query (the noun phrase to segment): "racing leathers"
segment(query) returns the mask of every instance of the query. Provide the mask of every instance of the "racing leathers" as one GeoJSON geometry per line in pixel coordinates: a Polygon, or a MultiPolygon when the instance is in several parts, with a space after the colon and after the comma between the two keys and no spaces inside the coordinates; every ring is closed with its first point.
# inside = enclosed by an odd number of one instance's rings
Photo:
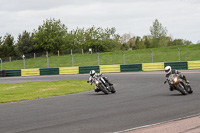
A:
{"type": "MultiPolygon", "coordinates": [[[[113,85],[108,79],[107,77],[103,76],[103,74],[101,73],[95,73],[92,77],[91,75],[89,79],[91,79],[89,82],[91,86],[93,83],[93,79],[99,77],[101,77],[102,75],[102,77],[109,85],[113,85]]],[[[95,90],[93,91],[98,92],[101,90],[99,89],[95,86],[95,90]]]]}
{"type": "MultiPolygon", "coordinates": [[[[177,70],[173,70],[172,68],[172,71],[170,73],[166,74],[166,78],[168,78],[171,74],[175,74],[179,76],[178,77],[184,80],[185,80],[186,83],[190,83],[189,82],[186,78],[186,76],[182,74],[182,73],[177,70]]],[[[169,91],[173,91],[173,88],[172,87],[168,88],[171,90],[169,91]]]]}

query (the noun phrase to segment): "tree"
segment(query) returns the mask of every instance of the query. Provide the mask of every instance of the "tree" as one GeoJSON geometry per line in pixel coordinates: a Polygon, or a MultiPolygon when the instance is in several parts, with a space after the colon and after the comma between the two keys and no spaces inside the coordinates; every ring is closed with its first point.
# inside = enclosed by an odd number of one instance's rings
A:
{"type": "Polygon", "coordinates": [[[145,36],[143,37],[144,41],[144,46],[145,44],[146,48],[150,48],[151,46],[151,37],[149,36],[145,36]]]}
{"type": "Polygon", "coordinates": [[[135,46],[136,37],[132,37],[132,39],[131,37],[127,43],[127,44],[130,46],[128,47],[133,49],[135,46]]]}
{"type": "Polygon", "coordinates": [[[21,34],[19,34],[17,44],[16,43],[17,54],[20,56],[24,54],[28,54],[33,52],[34,48],[33,50],[33,38],[32,34],[26,31],[25,31],[21,34]]]}
{"type": "Polygon", "coordinates": [[[176,39],[174,40],[169,42],[168,45],[170,46],[183,45],[191,45],[193,43],[191,41],[180,39],[176,39]]]}
{"type": "Polygon", "coordinates": [[[154,39],[161,38],[159,37],[167,36],[167,29],[164,27],[163,27],[161,23],[158,23],[160,22],[156,19],[153,23],[153,25],[154,26],[150,27],[150,31],[153,38],[154,39]]]}
{"type": "Polygon", "coordinates": [[[126,33],[122,35],[120,39],[120,42],[123,44],[128,43],[128,42],[131,38],[132,35],[130,33],[128,34],[126,33]]]}
{"type": "Polygon", "coordinates": [[[184,40],[184,45],[191,45],[192,43],[192,42],[188,40],[184,40]]]}
{"type": "Polygon", "coordinates": [[[64,24],[62,24],[60,20],[50,19],[48,21],[48,19],[42,23],[44,24],[40,26],[37,28],[39,29],[34,31],[34,47],[38,49],[42,48],[44,51],[57,52],[57,50],[60,50],[61,46],[65,41],[66,33],[67,33],[67,29],[64,24]]]}
{"type": "Polygon", "coordinates": [[[166,46],[167,43],[165,42],[167,39],[167,31],[166,27],[163,27],[161,23],[156,19],[155,20],[153,23],[153,26],[150,27],[151,37],[152,35],[152,40],[153,44],[152,47],[155,47],[166,46]]]}
{"type": "Polygon", "coordinates": [[[135,49],[145,49],[146,47],[144,43],[144,41],[141,41],[143,40],[139,37],[137,37],[136,40],[135,45],[135,49]]]}
{"type": "Polygon", "coordinates": [[[1,46],[3,42],[2,41],[2,36],[0,36],[0,46],[1,46]]]}
{"type": "Polygon", "coordinates": [[[4,37],[2,43],[1,48],[0,52],[1,50],[0,54],[1,58],[12,56],[16,55],[15,54],[14,47],[15,49],[14,42],[14,37],[10,34],[7,33],[4,37]]]}

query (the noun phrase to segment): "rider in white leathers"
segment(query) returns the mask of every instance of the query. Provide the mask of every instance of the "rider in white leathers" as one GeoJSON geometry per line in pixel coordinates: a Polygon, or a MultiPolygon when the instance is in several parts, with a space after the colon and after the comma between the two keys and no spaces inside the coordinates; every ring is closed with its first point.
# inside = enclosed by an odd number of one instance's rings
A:
{"type": "MultiPolygon", "coordinates": [[[[92,85],[93,81],[93,77],[94,78],[102,76],[105,81],[110,85],[114,85],[108,80],[108,78],[102,75],[104,74],[101,73],[97,73],[93,70],[91,70],[90,73],[90,78],[88,78],[92,80],[89,80],[90,85],[92,85]]],[[[93,91],[98,92],[100,91],[95,85],[95,90],[93,91]]]]}

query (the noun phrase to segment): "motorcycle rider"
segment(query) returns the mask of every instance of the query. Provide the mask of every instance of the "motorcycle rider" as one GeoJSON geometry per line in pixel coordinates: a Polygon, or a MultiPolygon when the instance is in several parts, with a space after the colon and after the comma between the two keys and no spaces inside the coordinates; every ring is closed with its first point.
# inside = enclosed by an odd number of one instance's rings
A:
{"type": "MultiPolygon", "coordinates": [[[[103,74],[101,73],[96,73],[95,70],[91,70],[90,73],[90,77],[92,77],[92,79],[98,77],[102,76],[102,77],[109,85],[113,85],[108,79],[107,77],[103,76],[103,74]]],[[[96,87],[95,85],[95,90],[93,91],[98,92],[101,90],[97,88],[96,87]]],[[[92,85],[93,81],[89,81],[90,85],[92,85]]]]}
{"type": "MultiPolygon", "coordinates": [[[[186,76],[182,74],[182,73],[177,70],[171,68],[171,66],[166,66],[165,69],[166,74],[166,78],[167,78],[172,74],[177,74],[179,78],[184,79],[182,80],[186,80],[184,81],[189,84],[189,82],[186,78],[186,76]]],[[[173,89],[174,88],[170,87],[170,91],[173,91],[173,89]]],[[[165,83],[168,81],[163,82],[165,83]]]]}

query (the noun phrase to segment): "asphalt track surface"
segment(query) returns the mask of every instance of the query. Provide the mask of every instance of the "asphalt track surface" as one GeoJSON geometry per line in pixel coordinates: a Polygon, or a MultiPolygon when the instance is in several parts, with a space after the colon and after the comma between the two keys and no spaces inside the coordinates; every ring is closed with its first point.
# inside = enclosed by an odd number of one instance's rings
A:
{"type": "MultiPolygon", "coordinates": [[[[164,86],[165,75],[163,71],[152,72],[115,73],[105,74],[114,84],[116,89],[116,94],[105,95],[102,93],[96,93],[92,91],[76,94],[66,95],[25,101],[0,104],[0,132],[3,133],[102,133],[123,131],[129,129],[175,119],[197,114],[200,114],[200,79],[200,70],[190,70],[182,71],[186,76],[190,82],[194,91],[194,94],[183,96],[179,92],[175,91],[170,92],[166,83],[164,86]]],[[[80,75],[66,75],[48,76],[26,77],[22,77],[0,78],[0,83],[15,83],[22,82],[45,81],[77,79],[84,80],[88,80],[88,75],[84,74],[80,75]]]]}

